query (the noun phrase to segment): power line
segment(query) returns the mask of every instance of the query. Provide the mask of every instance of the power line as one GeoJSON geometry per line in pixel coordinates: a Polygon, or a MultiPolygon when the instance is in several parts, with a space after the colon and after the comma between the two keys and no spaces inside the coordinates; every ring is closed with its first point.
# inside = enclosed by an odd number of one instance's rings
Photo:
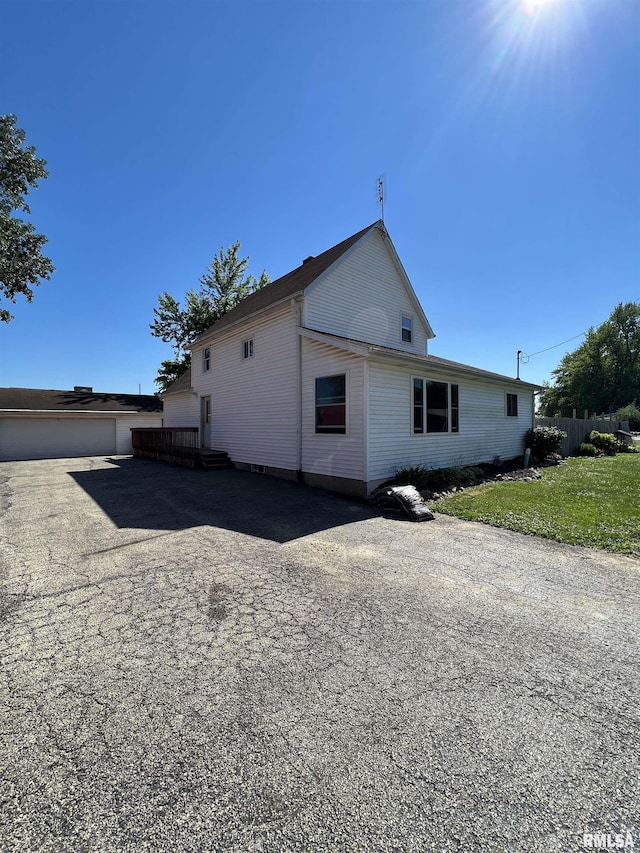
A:
{"type": "MultiPolygon", "coordinates": [[[[528,354],[522,350],[521,363],[528,363],[531,357],[541,354],[563,345],[587,334],[590,330],[585,330],[585,331],[574,336],[557,344],[531,354],[528,354]]],[[[640,298],[635,300],[634,301],[634,305],[640,303],[640,298]]],[[[602,325],[605,321],[598,325],[602,325]]]]}

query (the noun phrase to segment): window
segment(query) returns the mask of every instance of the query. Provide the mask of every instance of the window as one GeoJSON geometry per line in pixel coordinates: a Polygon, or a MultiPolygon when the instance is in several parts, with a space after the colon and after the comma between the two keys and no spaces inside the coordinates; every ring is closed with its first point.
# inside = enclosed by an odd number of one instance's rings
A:
{"type": "Polygon", "coordinates": [[[412,343],[412,318],[408,316],[402,315],[401,322],[401,337],[402,341],[408,343],[412,343]]]}
{"type": "Polygon", "coordinates": [[[346,434],[346,374],[315,378],[315,403],[316,433],[346,434]]]}
{"type": "Polygon", "coordinates": [[[252,358],[254,354],[254,343],[252,338],[243,342],[242,346],[243,358],[244,359],[252,358]]]}
{"type": "Polygon", "coordinates": [[[459,390],[458,385],[435,381],[418,377],[412,377],[412,397],[413,411],[412,422],[413,434],[459,432],[459,390]]]}
{"type": "Polygon", "coordinates": [[[210,370],[210,362],[211,364],[210,355],[210,348],[206,347],[203,352],[203,372],[206,372],[210,370]]]}
{"type": "Polygon", "coordinates": [[[506,393],[506,412],[508,417],[518,417],[518,394],[506,393]]]}

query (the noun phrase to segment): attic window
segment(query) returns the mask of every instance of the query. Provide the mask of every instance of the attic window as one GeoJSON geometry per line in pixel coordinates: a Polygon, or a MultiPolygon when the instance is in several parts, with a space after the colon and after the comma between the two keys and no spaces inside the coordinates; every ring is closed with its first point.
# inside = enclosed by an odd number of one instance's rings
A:
{"type": "Polygon", "coordinates": [[[412,343],[412,318],[406,315],[402,315],[401,322],[401,336],[402,342],[408,343],[412,343]]]}
{"type": "Polygon", "coordinates": [[[243,359],[248,359],[253,357],[254,353],[254,344],[253,339],[248,339],[243,342],[242,347],[242,351],[243,359]]]}

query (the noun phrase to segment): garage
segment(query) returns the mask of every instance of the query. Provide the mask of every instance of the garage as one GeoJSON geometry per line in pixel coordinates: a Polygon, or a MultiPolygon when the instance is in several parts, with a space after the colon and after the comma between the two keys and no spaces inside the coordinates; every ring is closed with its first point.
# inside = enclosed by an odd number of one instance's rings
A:
{"type": "Polygon", "coordinates": [[[107,455],[116,454],[116,422],[115,418],[50,418],[0,418],[0,446],[2,458],[6,460],[19,460],[107,455]]]}
{"type": "Polygon", "coordinates": [[[76,457],[123,455],[131,453],[131,429],[138,427],[160,427],[162,423],[162,402],[154,395],[137,395],[94,392],[90,386],[77,386],[71,391],[16,388],[0,388],[0,461],[10,461],[76,457]]]}

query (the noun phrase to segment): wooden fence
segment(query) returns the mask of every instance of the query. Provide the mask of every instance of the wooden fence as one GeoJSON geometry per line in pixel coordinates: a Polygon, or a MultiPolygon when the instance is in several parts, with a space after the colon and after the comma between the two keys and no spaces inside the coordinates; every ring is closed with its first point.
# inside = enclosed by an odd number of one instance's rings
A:
{"type": "Polygon", "coordinates": [[[199,450],[199,444],[198,437],[199,431],[197,427],[164,427],[160,428],[131,428],[133,456],[157,460],[194,468],[197,462],[199,450]]]}
{"type": "Polygon", "coordinates": [[[629,431],[629,422],[602,418],[595,418],[587,419],[535,417],[535,427],[544,426],[557,427],[567,433],[567,437],[563,441],[558,452],[564,456],[573,455],[592,430],[605,433],[612,433],[619,429],[629,431]]]}

